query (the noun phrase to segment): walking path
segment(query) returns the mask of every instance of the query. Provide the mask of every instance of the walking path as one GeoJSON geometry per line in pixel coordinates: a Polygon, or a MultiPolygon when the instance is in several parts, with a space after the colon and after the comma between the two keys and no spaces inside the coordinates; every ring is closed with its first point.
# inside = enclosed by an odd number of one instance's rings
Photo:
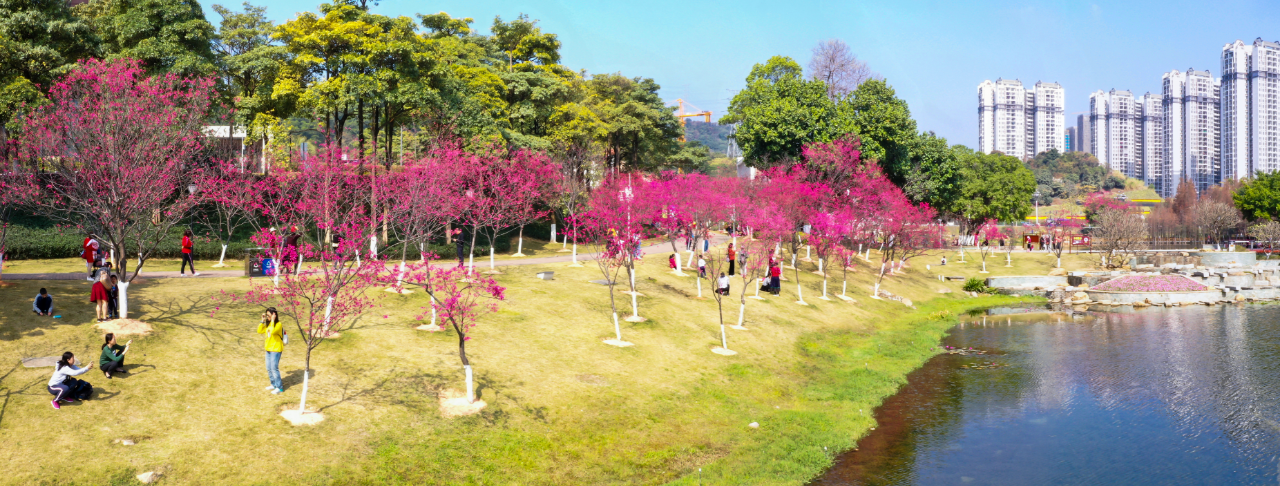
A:
{"type": "MultiPolygon", "coordinates": [[[[159,271],[149,272],[144,270],[138,278],[223,278],[244,276],[244,269],[235,270],[202,270],[199,276],[181,276],[176,271],[159,271]]],[[[86,280],[86,272],[74,272],[72,273],[5,273],[0,276],[0,280],[86,280]]],[[[496,261],[494,265],[498,267],[553,264],[571,262],[573,258],[571,252],[561,255],[523,259],[509,259],[496,261]]],[[[669,254],[671,246],[669,242],[664,241],[641,248],[645,255],[656,254],[669,254]]],[[[711,239],[711,245],[716,246],[730,241],[730,237],[720,234],[714,234],[711,239]]],[[[578,262],[587,262],[596,259],[597,253],[578,253],[578,262]]],[[[483,258],[477,257],[474,264],[477,269],[487,268],[489,264],[487,257],[483,258]]],[[[688,255],[688,251],[681,251],[682,264],[688,267],[688,262],[683,260],[688,255]]],[[[436,262],[436,265],[452,265],[452,260],[436,262]]]]}

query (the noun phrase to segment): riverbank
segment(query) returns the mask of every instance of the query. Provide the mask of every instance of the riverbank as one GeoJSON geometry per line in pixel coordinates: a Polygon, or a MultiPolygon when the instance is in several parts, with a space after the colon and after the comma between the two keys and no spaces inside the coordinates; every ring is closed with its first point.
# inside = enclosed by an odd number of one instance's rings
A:
{"type": "MultiPolygon", "coordinates": [[[[821,300],[821,280],[811,264],[801,264],[806,306],[794,304],[795,281],[787,280],[782,296],[747,302],[746,331],[728,331],[732,358],[709,352],[720,343],[716,306],[708,287],[699,301],[693,279],[666,272],[664,255],[652,255],[641,266],[638,276],[640,314],[649,321],[623,326],[623,337],[637,346],[620,349],[600,343],[612,335],[607,288],[589,281],[601,278],[597,269],[553,265],[512,268],[498,278],[509,296],[498,313],[483,319],[468,345],[481,398],[490,404],[479,416],[448,420],[440,415],[436,392],[463,386],[453,333],[416,332],[413,317],[427,299],[420,294],[388,295],[359,328],[317,349],[308,401],[327,415],[319,426],[294,429],[278,417],[278,411],[299,401],[302,352],[288,348],[281,365],[287,389],[281,396],[265,393],[260,338],[254,331],[257,310],[215,303],[219,290],[246,290],[245,279],[156,279],[131,287],[131,303],[158,332],[134,342],[130,376],[107,381],[97,370],[86,376],[99,390],[97,399],[53,411],[42,387],[51,370],[17,366],[21,357],[48,356],[67,350],[94,358],[100,341],[87,303],[88,282],[14,282],[0,297],[0,358],[13,366],[0,380],[0,439],[6,443],[7,483],[47,480],[96,483],[161,469],[170,483],[414,484],[699,484],[723,484],[801,484],[826,469],[834,455],[872,427],[871,409],[903,382],[906,373],[928,359],[942,334],[964,310],[1015,301],[1008,297],[968,297],[956,281],[939,281],[923,260],[885,282],[884,289],[915,302],[915,311],[898,301],[870,299],[871,263],[862,262],[850,276],[849,293],[858,303],[821,300]],[[62,319],[37,318],[24,309],[41,285],[53,291],[62,319]],[[555,270],[556,281],[537,280],[535,272],[555,270]],[[124,437],[136,442],[130,447],[113,442],[124,437]]],[[[1014,255],[1015,267],[988,264],[993,274],[1044,274],[1054,263],[1047,255],[1014,255]]],[[[977,276],[977,264],[948,265],[946,275],[977,276]]],[[[736,322],[736,305],[725,302],[725,321],[736,322]]],[[[828,289],[840,289],[839,273],[834,271],[828,289]]],[[[620,312],[630,312],[628,301],[619,298],[620,312]]]]}

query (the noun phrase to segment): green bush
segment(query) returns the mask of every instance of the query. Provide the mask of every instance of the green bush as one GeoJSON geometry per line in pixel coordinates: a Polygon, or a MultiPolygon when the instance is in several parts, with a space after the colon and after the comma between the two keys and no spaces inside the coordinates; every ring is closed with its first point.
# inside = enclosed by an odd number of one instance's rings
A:
{"type": "Polygon", "coordinates": [[[963,285],[963,291],[969,292],[990,293],[989,288],[985,285],[985,281],[983,279],[975,278],[968,278],[963,285]]]}

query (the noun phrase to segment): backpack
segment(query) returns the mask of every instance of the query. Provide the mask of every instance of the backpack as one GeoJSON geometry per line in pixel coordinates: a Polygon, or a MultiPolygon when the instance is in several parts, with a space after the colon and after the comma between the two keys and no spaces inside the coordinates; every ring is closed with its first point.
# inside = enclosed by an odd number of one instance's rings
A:
{"type": "Polygon", "coordinates": [[[78,400],[87,400],[92,396],[93,389],[90,383],[86,381],[68,377],[62,384],[69,386],[69,391],[68,396],[78,400]]]}

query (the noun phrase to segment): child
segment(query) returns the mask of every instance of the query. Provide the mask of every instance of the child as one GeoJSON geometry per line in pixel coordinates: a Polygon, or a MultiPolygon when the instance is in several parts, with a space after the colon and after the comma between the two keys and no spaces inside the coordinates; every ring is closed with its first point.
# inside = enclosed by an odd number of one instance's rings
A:
{"type": "Polygon", "coordinates": [[[118,279],[116,275],[110,274],[110,280],[111,284],[108,290],[108,298],[107,302],[109,319],[119,319],[119,294],[118,279]]]}
{"type": "Polygon", "coordinates": [[[44,316],[52,316],[53,301],[46,288],[41,288],[33,303],[33,310],[37,315],[44,316]]]}
{"type": "Polygon", "coordinates": [[[699,278],[706,278],[706,261],[701,254],[698,259],[699,274],[699,278]]]}
{"type": "Polygon", "coordinates": [[[945,255],[941,257],[941,265],[944,266],[947,264],[947,260],[945,256],[945,255]]]}
{"type": "Polygon", "coordinates": [[[675,270],[677,269],[676,258],[676,253],[675,255],[674,253],[670,255],[669,260],[669,265],[670,269],[675,270]]]}

